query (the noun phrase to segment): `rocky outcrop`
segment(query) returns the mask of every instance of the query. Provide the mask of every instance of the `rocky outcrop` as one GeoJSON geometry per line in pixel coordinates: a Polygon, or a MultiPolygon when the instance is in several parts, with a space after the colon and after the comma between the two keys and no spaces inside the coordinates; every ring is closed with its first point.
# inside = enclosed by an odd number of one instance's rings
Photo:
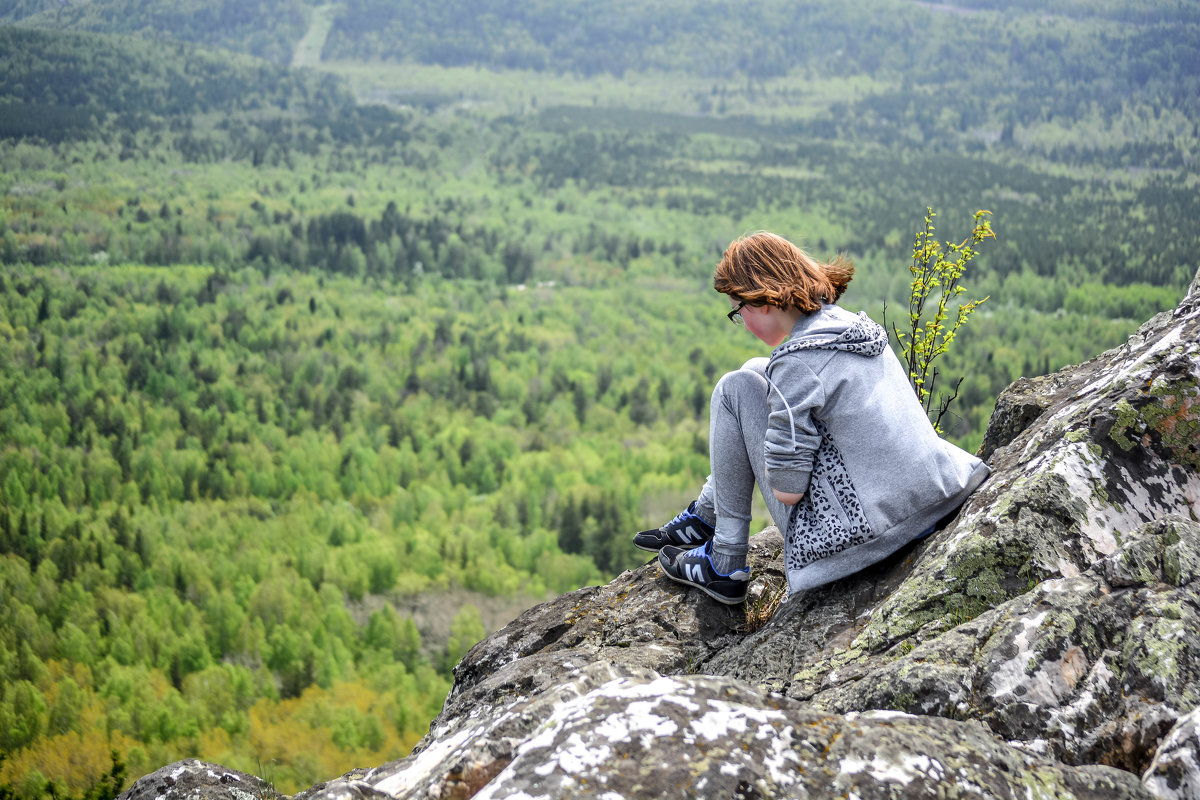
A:
{"type": "Polygon", "coordinates": [[[1200,709],[1195,709],[1178,721],[1172,730],[1160,745],[1151,765],[1144,776],[1144,782],[1155,796],[1172,800],[1197,797],[1200,792],[1200,709]]]}
{"type": "Polygon", "coordinates": [[[751,541],[755,582],[746,608],[728,608],[662,577],[653,563],[533,608],[471,650],[456,668],[454,688],[425,740],[407,759],[345,776],[304,793],[306,797],[485,798],[643,797],[884,797],[976,795],[988,797],[1200,797],[1200,325],[1200,275],[1179,308],[1148,321],[1124,346],[1050,376],[1016,383],[1001,397],[983,445],[993,475],[942,530],[871,569],[774,606],[783,582],[779,533],[769,529],[751,541]]]}
{"type": "Polygon", "coordinates": [[[122,800],[154,800],[166,797],[177,798],[181,800],[282,800],[283,796],[274,791],[267,781],[251,775],[195,759],[187,759],[171,764],[139,779],[121,796],[122,800]]]}
{"type": "Polygon", "coordinates": [[[777,694],[765,694],[738,680],[702,675],[663,676],[651,670],[597,662],[572,672],[548,691],[518,697],[487,710],[480,718],[453,725],[420,755],[373,772],[367,781],[392,796],[428,798],[573,797],[598,798],[686,797],[754,798],[769,797],[929,797],[957,783],[989,798],[1041,796],[1132,798],[1145,796],[1136,776],[1110,768],[1071,768],[1003,744],[982,725],[885,711],[833,715],[777,694]]]}

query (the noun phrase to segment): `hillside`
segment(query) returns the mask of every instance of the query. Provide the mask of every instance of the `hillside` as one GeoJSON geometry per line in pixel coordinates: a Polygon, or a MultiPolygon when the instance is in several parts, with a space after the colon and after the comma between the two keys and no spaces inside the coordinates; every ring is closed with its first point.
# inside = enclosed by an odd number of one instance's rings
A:
{"type": "Polygon", "coordinates": [[[242,52],[280,64],[290,64],[292,51],[307,29],[311,5],[303,0],[110,0],[85,0],[73,2],[54,0],[3,0],[0,4],[0,21],[42,28],[120,34],[139,34],[154,38],[164,37],[206,46],[242,52]]]}

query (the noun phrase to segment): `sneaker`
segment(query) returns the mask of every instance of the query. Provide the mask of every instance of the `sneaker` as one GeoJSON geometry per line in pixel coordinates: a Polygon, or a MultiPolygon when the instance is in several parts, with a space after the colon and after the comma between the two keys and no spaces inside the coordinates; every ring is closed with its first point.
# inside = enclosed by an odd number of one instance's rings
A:
{"type": "Polygon", "coordinates": [[[690,550],[667,545],[660,551],[658,560],[660,567],[667,576],[677,582],[696,587],[721,603],[732,605],[743,602],[746,597],[749,580],[749,570],[744,568],[725,574],[719,573],[714,567],[709,554],[711,541],[690,550]]]}
{"type": "Polygon", "coordinates": [[[634,545],[640,549],[656,553],[666,546],[689,548],[705,543],[714,536],[714,528],[694,513],[696,504],[694,500],[686,509],[661,528],[637,532],[633,539],[634,545]]]}

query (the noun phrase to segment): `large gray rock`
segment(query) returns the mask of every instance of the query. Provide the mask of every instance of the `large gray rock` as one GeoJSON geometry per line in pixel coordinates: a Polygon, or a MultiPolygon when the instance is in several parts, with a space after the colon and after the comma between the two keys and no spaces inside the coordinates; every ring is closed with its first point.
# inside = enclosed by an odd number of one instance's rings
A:
{"type": "Polygon", "coordinates": [[[751,561],[756,577],[747,608],[727,608],[660,575],[654,563],[532,609],[470,651],[455,670],[455,684],[429,734],[409,757],[305,791],[306,800],[479,797],[893,797],[970,794],[999,797],[1200,797],[1200,424],[1200,274],[1181,306],[1148,322],[1123,346],[1053,375],[1016,383],[1000,399],[983,447],[994,474],[944,529],[869,570],[773,606],[782,578],[779,533],[771,529],[752,539],[751,561]]]}
{"type": "Polygon", "coordinates": [[[798,797],[924,798],[947,792],[1006,798],[1037,796],[1092,798],[1150,798],[1137,776],[1107,767],[1071,768],[1004,745],[979,724],[885,712],[845,715],[824,713],[778,695],[765,695],[736,680],[699,675],[662,676],[650,670],[595,663],[562,676],[554,688],[488,708],[467,724],[449,723],[422,754],[372,772],[362,780],[393,796],[425,799],[453,797],[589,798],[696,797],[745,798],[798,797]]]}

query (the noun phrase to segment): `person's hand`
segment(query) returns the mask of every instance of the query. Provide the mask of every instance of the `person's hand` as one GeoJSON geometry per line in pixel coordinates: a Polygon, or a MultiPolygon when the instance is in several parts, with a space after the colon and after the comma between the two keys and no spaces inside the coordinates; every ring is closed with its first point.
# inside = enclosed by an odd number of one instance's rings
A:
{"type": "Polygon", "coordinates": [[[792,493],[782,492],[776,489],[773,489],[774,497],[786,506],[792,506],[799,502],[803,497],[805,493],[792,493]]]}

